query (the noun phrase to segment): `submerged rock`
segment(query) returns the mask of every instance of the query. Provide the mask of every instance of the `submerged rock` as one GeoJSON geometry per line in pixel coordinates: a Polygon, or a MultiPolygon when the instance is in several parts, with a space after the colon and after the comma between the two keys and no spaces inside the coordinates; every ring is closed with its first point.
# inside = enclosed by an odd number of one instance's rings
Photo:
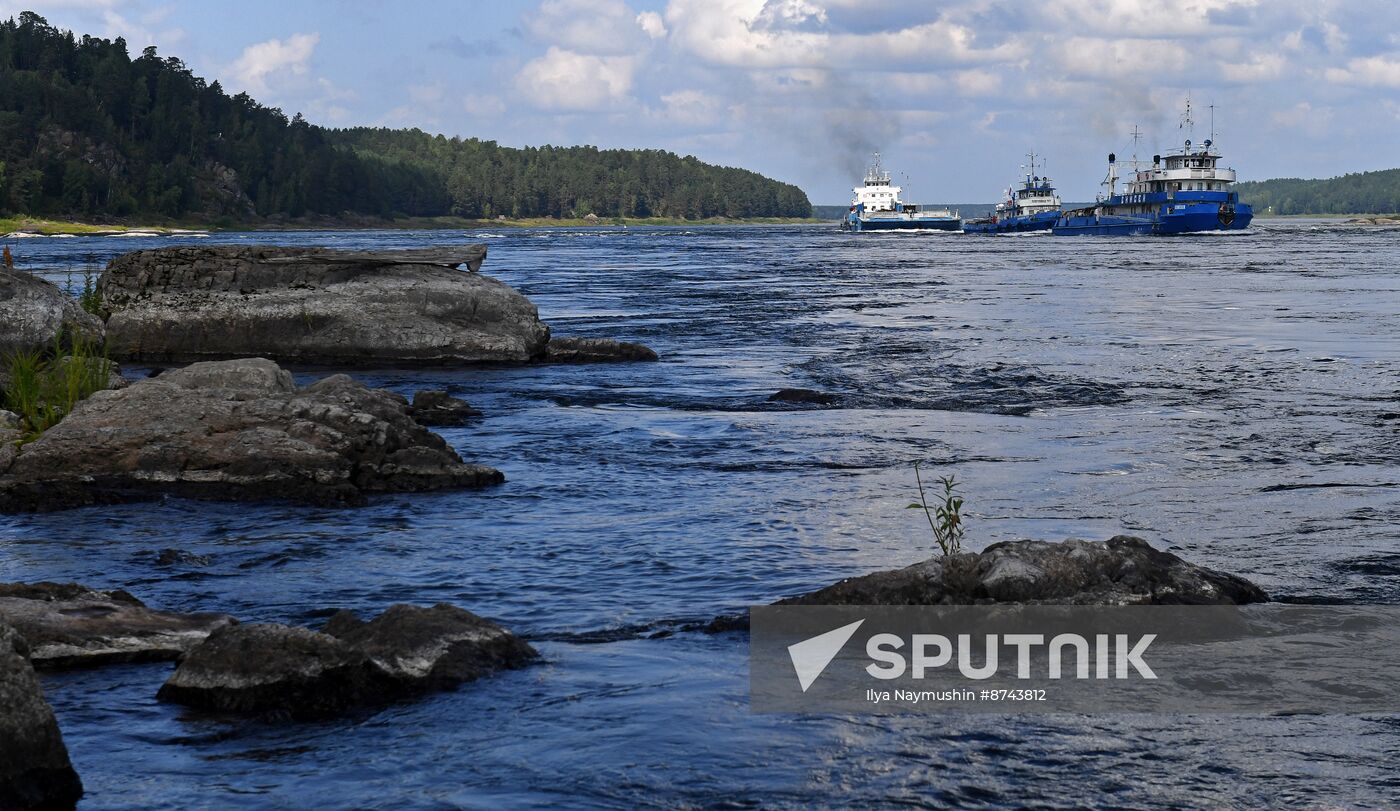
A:
{"type": "Polygon", "coordinates": [[[104,665],[115,663],[172,660],[207,637],[213,631],[237,622],[228,615],[212,613],[185,614],[152,610],[124,590],[100,591],[76,584],[40,583],[0,584],[0,623],[14,627],[29,643],[29,657],[36,667],[49,668],[104,665]]]}
{"type": "Polygon", "coordinates": [[[51,282],[24,272],[0,268],[0,358],[19,352],[50,350],[61,335],[69,339],[77,337],[98,345],[103,341],[104,330],[102,321],[82,309],[78,302],[51,282]]]}
{"type": "Polygon", "coordinates": [[[412,402],[411,410],[413,418],[421,424],[427,426],[459,426],[474,418],[483,416],[482,412],[474,408],[464,400],[451,396],[446,391],[432,390],[422,390],[415,393],[412,402]]]}
{"type": "Polygon", "coordinates": [[[27,811],[72,809],[84,793],[82,784],[72,765],[54,714],[44,698],[38,678],[27,657],[28,649],[25,639],[11,628],[0,624],[0,808],[9,811],[27,811]]]}
{"type": "Polygon", "coordinates": [[[468,245],[450,249],[365,253],[309,248],[257,247],[179,247],[133,252],[110,262],[98,285],[108,312],[108,345],[114,358],[160,363],[258,356],[293,362],[338,365],[525,363],[543,355],[550,334],[529,299],[500,281],[455,269],[463,263],[475,271],[486,255],[485,245],[468,245]]]}
{"type": "Polygon", "coordinates": [[[429,609],[397,604],[367,624],[345,611],[332,616],[324,633],[281,625],[244,625],[220,630],[189,652],[157,695],[160,699],[199,708],[245,714],[272,714],[298,719],[326,717],[355,707],[382,703],[429,690],[447,689],[502,669],[522,667],[538,657],[533,648],[498,625],[459,608],[440,604],[429,609]]]}
{"type": "Polygon", "coordinates": [[[208,566],[212,562],[209,556],[196,554],[174,548],[165,548],[156,553],[155,565],[165,567],[179,565],[185,565],[195,567],[208,566]]]}
{"type": "Polygon", "coordinates": [[[443,439],[412,420],[404,398],[367,387],[342,374],[297,389],[290,374],[269,360],[254,359],[201,363],[137,382],[122,390],[99,392],[79,404],[63,421],[23,447],[0,479],[0,511],[52,510],[90,504],[148,499],[166,495],[227,500],[284,499],[321,504],[361,504],[369,493],[487,486],[505,480],[499,470],[464,463],[443,439]]]}
{"type": "Polygon", "coordinates": [[[550,340],[546,348],[545,359],[550,362],[559,363],[630,362],[646,362],[659,360],[657,353],[644,345],[636,343],[603,338],[557,338],[550,340]]]}
{"type": "Polygon", "coordinates": [[[767,398],[771,402],[778,402],[827,405],[834,404],[838,400],[835,395],[810,389],[794,388],[784,388],[767,398]]]}
{"type": "Polygon", "coordinates": [[[1170,553],[1153,549],[1145,540],[1129,536],[1117,536],[1105,542],[1070,540],[1059,543],[1026,540],[993,544],[981,553],[963,553],[946,557],[936,557],[908,567],[851,578],[814,592],[778,602],[782,605],[916,605],[1010,603],[1133,605],[1138,604],[1241,604],[1268,601],[1268,594],[1245,579],[1192,564],[1170,553]]]}

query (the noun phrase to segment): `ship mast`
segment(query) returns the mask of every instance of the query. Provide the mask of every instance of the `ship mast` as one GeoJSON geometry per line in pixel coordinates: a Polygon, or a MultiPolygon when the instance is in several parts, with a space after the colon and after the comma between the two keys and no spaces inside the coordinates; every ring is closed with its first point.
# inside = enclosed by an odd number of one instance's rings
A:
{"type": "Polygon", "coordinates": [[[1194,123],[1191,111],[1191,100],[1188,92],[1186,98],[1184,111],[1179,124],[1179,130],[1184,130],[1188,137],[1185,142],[1186,146],[1185,152],[1190,152],[1189,148],[1191,143],[1189,136],[1194,134],[1194,123]]]}

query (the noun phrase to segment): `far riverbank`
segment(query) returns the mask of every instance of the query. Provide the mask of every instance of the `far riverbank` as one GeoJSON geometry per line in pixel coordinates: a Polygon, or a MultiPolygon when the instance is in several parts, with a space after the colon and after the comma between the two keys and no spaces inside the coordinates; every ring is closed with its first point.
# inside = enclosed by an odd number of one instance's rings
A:
{"type": "Polygon", "coordinates": [[[0,218],[0,236],[113,236],[136,234],[168,235],[220,231],[304,231],[385,229],[400,230],[466,230],[493,227],[525,228],[610,226],[617,227],[653,226],[770,225],[812,224],[826,222],[816,218],[711,218],[690,220],[675,218],[530,218],[479,220],[451,217],[420,217],[389,219],[366,217],[275,218],[264,221],[245,222],[227,221],[119,221],[103,223],[56,220],[28,217],[0,218]]]}

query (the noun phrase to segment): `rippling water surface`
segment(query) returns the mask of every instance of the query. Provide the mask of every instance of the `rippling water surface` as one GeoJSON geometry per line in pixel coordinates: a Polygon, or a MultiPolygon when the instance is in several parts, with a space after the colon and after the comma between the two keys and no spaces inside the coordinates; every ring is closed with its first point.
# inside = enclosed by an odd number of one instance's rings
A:
{"type": "MultiPolygon", "coordinates": [[[[1400,229],[1269,222],[1239,236],[1143,239],[847,234],[825,227],[698,228],[219,234],[197,241],[389,248],[484,240],[491,248],[484,270],[529,294],[555,333],[641,340],[661,353],[661,363],[480,370],[369,370],[364,378],[403,391],[445,386],[487,412],[477,425],[441,431],[467,459],[502,468],[509,482],[484,492],[379,497],[357,511],[172,501],[0,519],[0,580],[67,580],[127,589],[160,608],[223,610],[245,619],[313,624],[335,607],[373,614],[392,602],[456,602],[536,640],[548,663],[433,698],[329,723],[289,726],[207,719],[153,701],[167,664],[52,675],[45,683],[88,791],[84,808],[814,807],[1387,807],[1399,794],[1400,724],[1388,718],[781,717],[748,712],[746,638],[682,633],[658,639],[598,632],[710,616],[926,556],[931,542],[909,503],[914,460],[966,481],[971,548],[1018,537],[1099,539],[1131,532],[1192,560],[1249,576],[1280,598],[1400,603],[1400,229]],[[833,406],[773,404],[767,396],[785,386],[836,393],[833,406]],[[157,550],[173,547],[211,559],[207,566],[157,564],[157,550]]],[[[79,290],[84,272],[123,252],[195,237],[27,239],[13,245],[19,261],[79,290]]]]}

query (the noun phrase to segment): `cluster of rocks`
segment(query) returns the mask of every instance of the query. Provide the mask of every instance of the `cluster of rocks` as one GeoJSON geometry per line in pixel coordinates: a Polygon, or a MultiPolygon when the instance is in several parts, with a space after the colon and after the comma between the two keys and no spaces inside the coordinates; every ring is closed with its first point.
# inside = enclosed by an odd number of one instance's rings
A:
{"type": "Polygon", "coordinates": [[[395,393],[368,387],[344,375],[334,375],[299,388],[289,373],[267,358],[198,363],[134,383],[124,389],[100,391],[79,404],[65,419],[13,453],[8,464],[0,464],[0,511],[50,510],[90,504],[139,500],[169,495],[226,500],[287,499],[319,504],[360,504],[367,494],[486,486],[504,481],[501,472],[463,461],[444,439],[416,422],[407,399],[395,393]]]}
{"type": "MultiPolygon", "coordinates": [[[[176,247],[134,252],[112,260],[97,284],[105,320],[85,311],[57,286],[24,272],[0,271],[0,359],[16,352],[47,351],[63,338],[104,345],[109,358],[148,364],[193,363],[128,387],[117,366],[105,360],[108,390],[92,396],[36,440],[20,446],[20,426],[14,415],[0,411],[0,511],[46,510],[167,495],[238,500],[274,498],[325,504],[360,504],[367,493],[482,486],[504,481],[498,470],[466,463],[439,437],[422,426],[457,426],[482,414],[446,392],[419,392],[414,401],[335,375],[299,388],[277,362],[336,366],[654,361],[657,354],[641,344],[598,338],[553,338],[529,299],[507,285],[476,273],[487,255],[484,244],[380,253],[273,247],[176,247]]],[[[8,384],[0,363],[0,388],[8,384]]]]}
{"type": "Polygon", "coordinates": [[[179,660],[178,667],[156,694],[159,699],[210,711],[296,719],[325,717],[356,707],[377,705],[455,687],[505,669],[521,668],[538,660],[538,653],[527,643],[498,624],[457,607],[441,603],[428,608],[398,604],[366,623],[346,610],[334,614],[321,632],[277,624],[240,624],[229,615],[210,613],[184,614],[152,610],[124,590],[100,591],[73,583],[0,584],[0,735],[0,809],[72,809],[83,791],[53,712],[44,697],[36,669],[91,667],[121,662],[179,660]]]}

